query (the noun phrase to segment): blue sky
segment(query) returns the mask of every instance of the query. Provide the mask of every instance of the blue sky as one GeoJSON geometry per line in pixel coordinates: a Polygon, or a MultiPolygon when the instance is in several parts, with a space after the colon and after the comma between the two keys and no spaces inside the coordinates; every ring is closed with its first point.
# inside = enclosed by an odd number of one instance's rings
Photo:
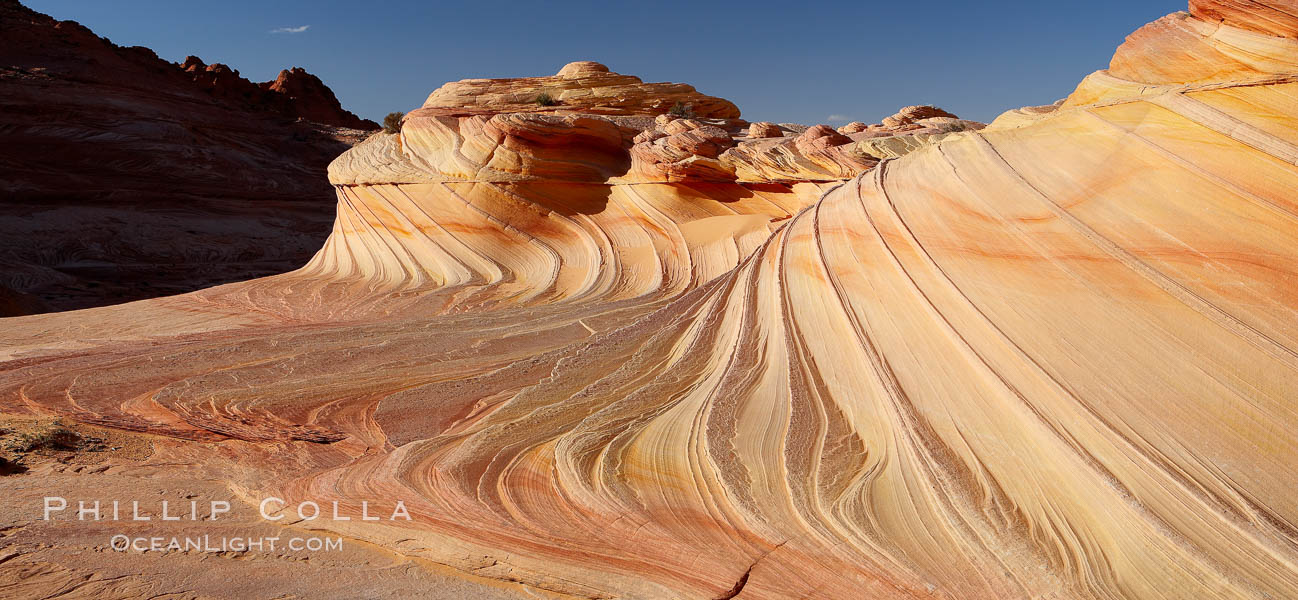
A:
{"type": "Polygon", "coordinates": [[[1106,67],[1113,51],[1132,30],[1164,14],[1185,9],[1185,0],[1093,0],[1082,4],[1034,0],[966,0],[811,2],[618,2],[439,2],[426,0],[310,1],[58,0],[24,0],[31,7],[59,19],[74,19],[121,45],[145,45],[172,62],[193,53],[208,62],[224,62],[254,81],[272,80],[281,68],[301,66],[323,78],[349,110],[378,121],[385,113],[418,107],[429,92],[447,81],[466,78],[547,75],[573,60],[595,60],[648,81],[684,82],[737,103],[746,119],[810,124],[854,120],[876,122],[907,104],[936,104],[963,117],[987,121],[1006,109],[1051,102],[1068,94],[1086,73],[1106,67]]]}

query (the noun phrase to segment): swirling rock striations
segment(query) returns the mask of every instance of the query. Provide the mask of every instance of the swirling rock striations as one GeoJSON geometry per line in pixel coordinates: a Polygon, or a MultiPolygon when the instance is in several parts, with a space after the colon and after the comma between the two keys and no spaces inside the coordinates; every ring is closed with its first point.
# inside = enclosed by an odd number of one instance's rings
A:
{"type": "MultiPolygon", "coordinates": [[[[399,135],[378,135],[339,157],[329,168],[330,181],[339,187],[339,215],[332,238],[303,271],[316,286],[336,286],[336,281],[362,281],[367,290],[325,310],[370,310],[376,290],[404,290],[409,303],[447,308],[437,289],[460,286],[485,287],[467,296],[485,301],[507,288],[514,301],[552,302],[556,300],[673,297],[736,266],[787,219],[820,196],[830,179],[741,182],[717,159],[744,131],[741,120],[718,118],[682,119],[624,101],[626,97],[649,99],[662,92],[657,84],[626,85],[623,99],[608,105],[588,104],[589,112],[574,112],[571,105],[544,112],[522,110],[508,99],[494,105],[479,97],[471,111],[430,104],[406,115],[399,135]],[[502,253],[502,243],[515,249],[502,253]]],[[[575,82],[569,90],[602,92],[609,76],[628,83],[639,80],[611,74],[599,63],[585,62],[566,65],[555,78],[575,82]]],[[[533,79],[491,80],[498,88],[513,89],[533,85],[533,79]]]]}
{"type": "MultiPolygon", "coordinates": [[[[1288,67],[1298,42],[1227,3],[1215,3],[1216,21],[1179,14],[1132,35],[1107,73],[1094,74],[1060,105],[1012,112],[983,130],[953,132],[845,181],[782,183],[725,180],[726,155],[750,143],[731,133],[734,148],[720,152],[725,123],[638,120],[571,114],[415,112],[399,134],[359,144],[330,167],[340,200],[334,233],[309,266],[295,272],[166,299],[65,314],[8,319],[0,336],[0,408],[151,433],[161,449],[146,486],[201,469],[246,496],[333,501],[353,510],[365,498],[403,499],[415,517],[410,523],[319,522],[311,524],[483,579],[516,582],[511,593],[610,598],[1285,598],[1298,596],[1297,438],[1298,266],[1298,71],[1288,67]],[[1175,70],[1204,74],[1191,85],[1165,79],[1169,64],[1139,64],[1167,35],[1192,53],[1175,70]],[[1191,50],[1248,48],[1236,57],[1191,50]]],[[[780,172],[840,169],[853,135],[819,127],[782,137],[806,164],[780,172]]],[[[0,582],[39,558],[18,533],[0,582]]],[[[141,485],[121,470],[102,475],[103,485],[141,485]]],[[[247,561],[213,561],[206,568],[237,574],[247,561]]]]}
{"type": "Polygon", "coordinates": [[[1291,3],[1282,1],[1271,2],[1259,0],[1190,0],[1189,12],[1198,19],[1208,22],[1219,22],[1234,27],[1273,36],[1292,38],[1298,38],[1298,12],[1291,3]]]}

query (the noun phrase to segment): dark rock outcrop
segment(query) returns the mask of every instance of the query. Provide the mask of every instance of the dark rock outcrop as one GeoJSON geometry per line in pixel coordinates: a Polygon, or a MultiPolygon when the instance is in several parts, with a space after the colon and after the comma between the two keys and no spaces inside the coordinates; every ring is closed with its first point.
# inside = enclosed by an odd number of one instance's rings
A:
{"type": "Polygon", "coordinates": [[[0,286],[40,299],[52,310],[82,308],[181,292],[293,269],[305,262],[327,237],[334,212],[333,192],[324,175],[329,161],[377,127],[342,110],[333,94],[317,78],[299,70],[287,71],[263,89],[228,67],[191,58],[180,65],[161,59],[148,48],[118,46],[76,22],[55,20],[11,0],[0,0],[0,171],[0,286]]]}
{"type": "Polygon", "coordinates": [[[282,70],[275,80],[258,84],[242,77],[239,72],[221,63],[207,64],[196,56],[188,56],[180,66],[202,90],[229,103],[244,106],[250,110],[269,112],[292,118],[298,118],[326,125],[371,130],[379,128],[377,123],[360,118],[343,108],[333,92],[316,76],[299,67],[282,70]]]}

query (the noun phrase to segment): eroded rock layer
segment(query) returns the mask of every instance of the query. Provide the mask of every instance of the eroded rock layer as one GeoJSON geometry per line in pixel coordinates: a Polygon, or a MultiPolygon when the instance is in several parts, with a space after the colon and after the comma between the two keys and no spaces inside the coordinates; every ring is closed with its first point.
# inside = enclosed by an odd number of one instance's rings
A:
{"type": "Polygon", "coordinates": [[[629,114],[663,115],[674,109],[686,110],[702,118],[738,119],[740,111],[732,102],[703,94],[686,84],[664,83],[643,83],[639,77],[614,73],[607,66],[591,61],[580,61],[565,65],[555,76],[543,77],[488,79],[472,79],[448,83],[431,93],[422,107],[464,113],[484,112],[489,113],[539,111],[559,109],[587,113],[620,115],[629,114]]]}
{"type": "MultiPolygon", "coordinates": [[[[1296,387],[1298,379],[1298,166],[1296,42],[1230,3],[1212,3],[1220,21],[1175,15],[1131,36],[1109,72],[1092,76],[1063,104],[1013,112],[982,131],[954,132],[843,182],[761,183],[721,176],[723,124],[665,122],[631,136],[624,122],[569,115],[415,113],[401,133],[358,146],[330,168],[340,201],[333,235],[311,264],[293,273],[125,306],[4,321],[0,407],[153,434],[162,448],[150,471],[162,483],[199,466],[245,496],[336,501],[353,511],[364,498],[404,499],[415,518],[410,523],[312,522],[400,554],[522,587],[490,592],[609,598],[1282,598],[1298,596],[1296,387]],[[1207,52],[1187,53],[1182,65],[1139,65],[1143,44],[1220,48],[1248,47],[1249,72],[1207,52]],[[1164,78],[1169,69],[1206,74],[1190,86],[1164,78]]],[[[791,138],[809,166],[838,147],[846,133],[814,128],[791,138]]],[[[19,534],[8,568],[38,560],[19,534]]],[[[180,575],[150,592],[184,592],[180,575]]],[[[106,487],[127,479],[111,470],[99,476],[106,487]]]]}
{"type": "Polygon", "coordinates": [[[330,160],[359,140],[378,127],[342,109],[332,92],[316,77],[299,69],[285,70],[277,80],[258,86],[223,64],[207,65],[193,56],[176,66],[143,47],[120,47],[73,21],[57,21],[10,0],[0,0],[0,286],[42,300],[8,307],[33,311],[77,309],[173,294],[295,269],[314,253],[328,234],[334,195],[323,174],[330,160]]]}

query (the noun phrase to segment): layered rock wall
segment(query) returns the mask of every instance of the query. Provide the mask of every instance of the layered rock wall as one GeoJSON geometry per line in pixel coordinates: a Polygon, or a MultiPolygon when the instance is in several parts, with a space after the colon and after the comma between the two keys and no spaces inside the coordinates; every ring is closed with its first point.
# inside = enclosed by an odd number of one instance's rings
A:
{"type": "Polygon", "coordinates": [[[10,0],[0,1],[0,226],[0,286],[44,301],[9,304],[13,308],[67,310],[182,293],[223,283],[288,271],[301,266],[323,244],[333,219],[334,193],[324,176],[328,162],[369,132],[341,126],[378,128],[343,110],[332,93],[315,77],[299,70],[285,71],[278,80],[259,87],[225,65],[207,65],[192,56],[181,67],[160,59],[148,48],[117,46],[75,22],[54,20],[10,0]]]}

